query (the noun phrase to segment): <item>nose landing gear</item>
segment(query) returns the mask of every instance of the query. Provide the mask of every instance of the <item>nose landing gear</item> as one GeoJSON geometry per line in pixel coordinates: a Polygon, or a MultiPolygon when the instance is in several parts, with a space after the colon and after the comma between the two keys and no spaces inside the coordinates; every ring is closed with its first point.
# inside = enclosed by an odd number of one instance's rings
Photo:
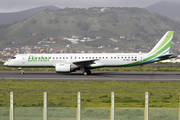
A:
{"type": "Polygon", "coordinates": [[[20,74],[23,75],[24,73],[23,69],[22,71],[21,69],[20,74]]]}
{"type": "Polygon", "coordinates": [[[20,70],[20,74],[23,75],[24,73],[23,68],[21,67],[17,68],[20,70]]]}

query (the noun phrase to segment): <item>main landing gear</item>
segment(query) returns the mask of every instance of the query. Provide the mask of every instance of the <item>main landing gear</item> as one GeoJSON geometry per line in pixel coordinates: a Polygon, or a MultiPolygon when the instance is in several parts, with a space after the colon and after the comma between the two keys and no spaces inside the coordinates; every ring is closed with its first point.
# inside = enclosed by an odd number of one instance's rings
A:
{"type": "Polygon", "coordinates": [[[80,67],[80,69],[83,73],[85,75],[90,75],[91,73],[92,72],[88,69],[83,68],[85,67],[80,67]]]}
{"type": "Polygon", "coordinates": [[[89,70],[87,70],[82,73],[85,75],[90,75],[91,73],[91,71],[89,70]]]}

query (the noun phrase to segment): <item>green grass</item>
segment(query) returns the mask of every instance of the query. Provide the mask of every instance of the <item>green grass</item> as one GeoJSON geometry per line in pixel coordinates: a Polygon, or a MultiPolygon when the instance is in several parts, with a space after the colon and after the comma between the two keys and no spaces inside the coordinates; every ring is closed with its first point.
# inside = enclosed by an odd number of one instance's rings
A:
{"type": "Polygon", "coordinates": [[[180,66],[137,66],[133,67],[113,67],[115,68],[111,67],[94,69],[94,71],[117,71],[121,72],[124,71],[139,72],[145,72],[149,71],[148,72],[154,71],[158,71],[173,72],[179,72],[180,70],[180,66]]]}
{"type": "Polygon", "coordinates": [[[81,92],[82,107],[110,107],[111,101],[110,96],[111,92],[115,92],[115,107],[144,107],[144,101],[145,95],[144,97],[145,92],[149,92],[149,107],[178,107],[179,103],[180,83],[170,82],[88,82],[78,81],[80,82],[74,81],[69,82],[63,81],[52,81],[48,82],[42,81],[17,81],[8,80],[4,81],[0,81],[0,107],[9,107],[9,95],[12,90],[14,93],[14,103],[15,107],[43,107],[43,92],[47,91],[48,95],[48,107],[77,107],[77,92],[81,92]]]}
{"type": "MultiPolygon", "coordinates": [[[[173,72],[180,72],[180,66],[135,66],[133,67],[106,67],[102,68],[92,69],[92,71],[117,71],[121,72],[123,71],[138,72],[136,71],[140,72],[144,72],[149,71],[149,72],[154,71],[158,71],[173,72]]],[[[55,71],[55,68],[24,68],[25,71],[55,71]]],[[[7,67],[1,66],[0,67],[0,71],[10,71],[8,70],[14,71],[18,71],[18,68],[7,67]]]]}
{"type": "MultiPolygon", "coordinates": [[[[74,107],[49,107],[48,110],[48,120],[75,120],[76,118],[76,108],[74,107]]],[[[15,110],[15,118],[19,120],[40,120],[43,118],[42,111],[43,110],[42,107],[16,107],[15,110]]],[[[115,108],[115,119],[120,120],[143,120],[144,118],[144,108],[115,108]]],[[[177,120],[178,118],[178,108],[149,108],[149,118],[153,120],[177,120]]],[[[110,108],[89,108],[85,107],[87,108],[81,108],[82,112],[81,117],[82,115],[83,120],[109,120],[110,116],[110,108]]],[[[0,119],[3,120],[7,120],[9,117],[9,108],[5,107],[0,107],[0,119]]]]}

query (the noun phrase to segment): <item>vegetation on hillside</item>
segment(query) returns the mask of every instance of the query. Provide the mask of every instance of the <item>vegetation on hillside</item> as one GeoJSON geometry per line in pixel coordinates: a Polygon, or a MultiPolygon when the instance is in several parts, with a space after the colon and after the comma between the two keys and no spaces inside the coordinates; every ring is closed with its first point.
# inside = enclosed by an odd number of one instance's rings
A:
{"type": "Polygon", "coordinates": [[[33,16],[27,19],[9,26],[0,26],[0,29],[2,32],[0,40],[0,46],[10,45],[11,42],[16,42],[20,45],[33,45],[38,44],[32,39],[41,40],[48,37],[66,37],[74,35],[78,36],[95,38],[99,36],[103,38],[96,41],[84,43],[83,45],[91,46],[95,46],[99,45],[107,46],[111,45],[111,46],[123,48],[128,47],[135,47],[136,45],[143,46],[148,46],[152,47],[157,42],[156,40],[162,37],[166,31],[173,30],[175,31],[175,35],[173,41],[173,42],[177,42],[180,38],[180,23],[158,14],[153,14],[144,9],[138,8],[113,8],[113,7],[101,13],[101,8],[77,9],[79,8],[67,8],[53,11],[48,9],[33,16]],[[119,39],[118,43],[109,40],[109,38],[119,39]],[[126,36],[126,39],[120,39],[120,36],[126,36]],[[37,36],[31,36],[34,32],[37,36]]]}

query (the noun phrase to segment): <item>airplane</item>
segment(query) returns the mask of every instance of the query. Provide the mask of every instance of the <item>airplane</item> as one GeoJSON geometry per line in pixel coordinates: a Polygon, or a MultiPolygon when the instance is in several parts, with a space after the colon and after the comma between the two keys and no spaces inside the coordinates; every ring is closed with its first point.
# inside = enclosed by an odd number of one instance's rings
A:
{"type": "Polygon", "coordinates": [[[4,63],[4,66],[12,67],[16,67],[20,70],[20,74],[24,74],[23,68],[45,67],[51,67],[55,68],[56,73],[66,73],[75,72],[76,70],[80,70],[85,75],[90,75],[91,73],[91,69],[99,68],[104,67],[125,67],[136,66],[151,63],[160,61],[176,57],[173,53],[169,53],[174,31],[167,31],[165,34],[159,41],[152,50],[148,53],[82,53],[84,54],[78,53],[70,53],[50,54],[20,54],[16,55],[4,63]]]}

